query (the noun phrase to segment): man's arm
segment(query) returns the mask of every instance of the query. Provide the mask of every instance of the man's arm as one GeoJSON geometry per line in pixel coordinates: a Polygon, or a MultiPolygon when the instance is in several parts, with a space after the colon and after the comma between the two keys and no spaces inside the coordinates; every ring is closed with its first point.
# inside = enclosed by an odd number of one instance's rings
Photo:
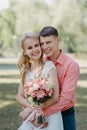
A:
{"type": "Polygon", "coordinates": [[[79,76],[80,72],[79,69],[80,71],[78,64],[76,63],[72,63],[68,66],[66,75],[64,81],[62,88],[62,90],[60,94],[59,102],[49,107],[47,107],[44,111],[43,109],[44,115],[45,116],[47,116],[55,113],[62,110],[63,109],[71,102],[72,102],[72,99],[75,98],[76,89],[77,83],[79,76]]]}

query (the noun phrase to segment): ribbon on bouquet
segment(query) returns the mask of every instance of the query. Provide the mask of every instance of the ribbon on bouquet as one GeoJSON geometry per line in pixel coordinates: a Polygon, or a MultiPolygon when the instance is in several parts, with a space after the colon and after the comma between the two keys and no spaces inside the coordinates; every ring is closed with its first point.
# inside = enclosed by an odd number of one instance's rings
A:
{"type": "Polygon", "coordinates": [[[35,110],[36,114],[36,120],[38,124],[43,124],[44,122],[44,115],[42,111],[35,110]]]}
{"type": "Polygon", "coordinates": [[[42,111],[40,110],[33,110],[31,114],[28,116],[24,122],[27,122],[25,123],[30,122],[32,122],[35,118],[37,121],[38,123],[38,118],[40,120],[42,116],[42,119],[44,115],[42,111]]]}

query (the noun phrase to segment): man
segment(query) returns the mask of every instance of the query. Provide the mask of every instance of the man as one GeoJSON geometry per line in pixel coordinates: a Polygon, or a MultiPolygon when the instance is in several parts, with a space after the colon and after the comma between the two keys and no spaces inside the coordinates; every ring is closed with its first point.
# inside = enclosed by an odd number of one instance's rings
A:
{"type": "Polygon", "coordinates": [[[40,34],[40,41],[41,47],[47,58],[47,60],[50,60],[54,62],[57,69],[59,85],[60,89],[60,96],[59,94],[60,99],[59,102],[51,106],[50,106],[44,110],[44,115],[46,116],[50,115],[59,111],[62,111],[62,116],[63,120],[64,130],[76,130],[75,118],[74,107],[74,106],[76,102],[76,88],[79,75],[79,67],[77,63],[71,58],[69,57],[59,48],[60,40],[57,29],[51,26],[46,26],[48,27],[45,27],[41,30],[39,36],[40,34]]]}

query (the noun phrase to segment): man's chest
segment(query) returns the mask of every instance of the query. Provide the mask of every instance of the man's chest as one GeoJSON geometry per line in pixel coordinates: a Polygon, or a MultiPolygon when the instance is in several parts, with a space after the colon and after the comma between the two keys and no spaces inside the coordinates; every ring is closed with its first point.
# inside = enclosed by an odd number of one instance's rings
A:
{"type": "Polygon", "coordinates": [[[67,68],[65,68],[65,67],[61,65],[57,65],[56,67],[57,71],[57,75],[59,84],[59,86],[60,92],[64,83],[67,72],[67,68]]]}

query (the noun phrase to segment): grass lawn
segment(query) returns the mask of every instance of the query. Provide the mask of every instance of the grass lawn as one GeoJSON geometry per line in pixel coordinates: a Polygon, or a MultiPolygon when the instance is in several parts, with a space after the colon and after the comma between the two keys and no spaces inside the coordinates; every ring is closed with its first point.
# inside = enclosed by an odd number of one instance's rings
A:
{"type": "MultiPolygon", "coordinates": [[[[19,118],[18,120],[18,114],[21,110],[21,108],[18,104],[15,99],[17,93],[19,81],[19,74],[17,70],[15,69],[0,69],[0,130],[17,130],[17,129],[21,122],[19,118]]],[[[85,68],[86,69],[81,69],[80,79],[79,80],[77,90],[77,103],[75,107],[76,113],[77,129],[78,130],[87,130],[87,116],[86,112],[87,108],[87,69],[85,68]]]]}
{"type": "Polygon", "coordinates": [[[15,70],[0,70],[0,130],[17,130],[18,127],[20,123],[20,120],[18,118],[18,113],[19,113],[21,109],[19,105],[17,103],[15,99],[17,92],[19,80],[19,75],[17,71],[15,70]]]}

